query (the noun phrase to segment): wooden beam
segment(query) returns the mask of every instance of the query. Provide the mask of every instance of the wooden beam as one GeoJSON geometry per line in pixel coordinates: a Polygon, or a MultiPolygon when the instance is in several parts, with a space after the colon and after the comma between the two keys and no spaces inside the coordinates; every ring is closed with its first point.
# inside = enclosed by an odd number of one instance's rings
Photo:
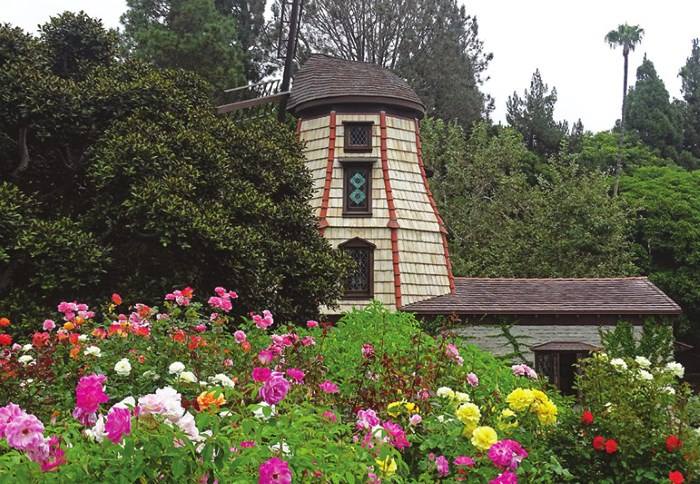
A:
{"type": "Polygon", "coordinates": [[[285,99],[290,95],[290,91],[286,91],[271,95],[232,103],[219,106],[216,107],[217,114],[223,114],[239,110],[253,107],[285,99]]]}

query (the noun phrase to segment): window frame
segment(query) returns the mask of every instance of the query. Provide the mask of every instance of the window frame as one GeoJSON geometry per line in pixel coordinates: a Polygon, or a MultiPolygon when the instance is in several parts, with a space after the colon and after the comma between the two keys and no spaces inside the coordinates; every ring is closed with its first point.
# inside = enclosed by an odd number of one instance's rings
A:
{"type": "Polygon", "coordinates": [[[348,152],[358,153],[363,152],[372,152],[373,149],[374,121],[344,121],[343,124],[344,150],[348,152]],[[363,126],[369,129],[368,143],[364,145],[355,145],[350,143],[351,138],[349,135],[349,130],[359,126],[363,126]]]}
{"type": "Polygon", "coordinates": [[[372,192],[373,186],[372,181],[374,164],[376,160],[374,158],[360,159],[355,158],[353,159],[338,159],[343,169],[343,191],[342,189],[343,202],[342,213],[344,217],[355,217],[359,218],[368,217],[372,217],[372,205],[373,201],[372,192]],[[367,176],[367,195],[366,208],[362,209],[354,208],[349,206],[348,201],[350,190],[349,174],[353,168],[362,168],[366,170],[367,176]]]}
{"type": "Polygon", "coordinates": [[[349,248],[356,248],[367,249],[369,253],[368,258],[368,273],[367,275],[368,291],[352,291],[344,287],[343,299],[348,300],[357,300],[372,299],[374,295],[374,253],[376,246],[367,240],[356,237],[339,244],[338,248],[342,250],[349,248]]]}

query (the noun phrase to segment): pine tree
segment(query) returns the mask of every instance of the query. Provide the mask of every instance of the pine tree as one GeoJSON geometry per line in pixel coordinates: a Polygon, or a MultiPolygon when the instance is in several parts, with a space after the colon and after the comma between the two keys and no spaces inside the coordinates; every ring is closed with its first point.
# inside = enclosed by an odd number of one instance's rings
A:
{"type": "Polygon", "coordinates": [[[237,43],[244,53],[243,60],[246,79],[255,82],[259,80],[265,75],[269,73],[266,64],[269,54],[262,39],[265,33],[265,12],[266,0],[215,0],[216,7],[223,15],[233,18],[236,22],[236,28],[237,43]]]}
{"type": "Polygon", "coordinates": [[[692,51],[685,64],[679,74],[682,80],[682,92],[685,103],[684,124],[684,134],[683,147],[695,158],[700,158],[700,43],[700,39],[694,39],[692,43],[692,51]]]}
{"type": "Polygon", "coordinates": [[[127,0],[128,11],[120,18],[124,26],[124,37],[126,50],[135,57],[149,62],[160,68],[179,68],[195,72],[208,81],[219,93],[224,89],[237,86],[245,81],[242,48],[237,42],[237,31],[234,19],[218,11],[213,0],[127,0]]]}
{"type": "Polygon", "coordinates": [[[513,96],[509,97],[506,104],[507,108],[506,119],[511,126],[521,133],[528,149],[540,155],[545,156],[553,154],[559,151],[561,141],[568,132],[568,123],[555,121],[553,115],[557,97],[556,87],[549,90],[549,86],[543,82],[538,68],[533,75],[529,90],[525,89],[523,97],[514,92],[513,96]]]}
{"type": "Polygon", "coordinates": [[[671,104],[668,93],[663,82],[659,77],[652,62],[645,56],[636,73],[636,83],[627,96],[626,111],[627,126],[630,131],[636,133],[644,143],[657,150],[662,156],[671,158],[675,160],[679,159],[679,150],[682,141],[681,114],[677,107],[671,104]]]}

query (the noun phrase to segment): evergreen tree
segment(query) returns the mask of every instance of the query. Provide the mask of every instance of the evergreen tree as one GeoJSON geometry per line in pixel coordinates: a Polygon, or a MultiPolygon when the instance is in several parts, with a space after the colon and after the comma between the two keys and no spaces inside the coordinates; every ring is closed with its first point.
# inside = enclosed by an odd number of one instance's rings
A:
{"type": "Polygon", "coordinates": [[[682,140],[682,122],[681,113],[675,105],[671,104],[668,93],[663,82],[656,73],[653,63],[645,56],[642,63],[637,70],[635,86],[631,89],[627,97],[626,110],[627,128],[637,134],[642,141],[659,152],[662,156],[671,158],[675,160],[679,159],[679,150],[682,140]]]}
{"type": "Polygon", "coordinates": [[[538,68],[533,75],[529,90],[525,89],[523,97],[514,92],[513,96],[509,97],[506,104],[507,108],[506,121],[523,136],[527,148],[542,156],[552,155],[559,151],[561,142],[568,132],[568,123],[555,121],[553,115],[557,98],[556,87],[549,90],[549,86],[542,81],[541,75],[538,68]]]}
{"type": "Polygon", "coordinates": [[[136,58],[145,60],[160,68],[180,68],[194,72],[211,83],[219,94],[224,89],[237,86],[245,82],[242,47],[237,41],[237,31],[234,18],[217,10],[213,0],[127,0],[128,11],[120,18],[124,26],[124,40],[127,51],[136,58]]]}
{"type": "Polygon", "coordinates": [[[303,47],[299,54],[302,59],[309,51],[321,52],[345,59],[375,63],[394,70],[408,81],[426,103],[427,110],[431,115],[447,120],[457,119],[467,129],[476,121],[488,115],[492,107],[492,100],[480,91],[485,69],[493,56],[484,51],[483,43],[478,37],[478,24],[476,18],[466,14],[465,9],[454,0],[403,0],[399,1],[381,0],[370,2],[363,0],[311,0],[306,3],[301,35],[303,47]]]}
{"type": "Polygon", "coordinates": [[[684,132],[683,147],[695,158],[700,160],[700,48],[699,39],[694,39],[692,43],[692,49],[690,57],[688,57],[686,63],[681,70],[679,75],[682,80],[682,92],[685,103],[684,122],[684,132]]]}
{"type": "Polygon", "coordinates": [[[216,7],[224,15],[231,17],[236,21],[236,28],[237,43],[244,53],[243,60],[246,79],[253,82],[259,81],[261,77],[269,73],[268,59],[269,53],[265,46],[265,12],[266,0],[215,0],[216,7]]]}

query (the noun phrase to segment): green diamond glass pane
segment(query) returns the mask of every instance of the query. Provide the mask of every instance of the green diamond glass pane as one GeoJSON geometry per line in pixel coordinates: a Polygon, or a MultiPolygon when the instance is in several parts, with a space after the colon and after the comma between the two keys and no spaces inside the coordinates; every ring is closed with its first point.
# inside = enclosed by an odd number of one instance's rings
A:
{"type": "Polygon", "coordinates": [[[365,193],[361,190],[357,189],[352,192],[351,193],[349,197],[356,205],[360,205],[365,201],[366,197],[365,193]]]}
{"type": "Polygon", "coordinates": [[[366,183],[366,179],[365,178],[360,172],[356,172],[349,180],[352,185],[357,189],[359,189],[366,183]]]}

